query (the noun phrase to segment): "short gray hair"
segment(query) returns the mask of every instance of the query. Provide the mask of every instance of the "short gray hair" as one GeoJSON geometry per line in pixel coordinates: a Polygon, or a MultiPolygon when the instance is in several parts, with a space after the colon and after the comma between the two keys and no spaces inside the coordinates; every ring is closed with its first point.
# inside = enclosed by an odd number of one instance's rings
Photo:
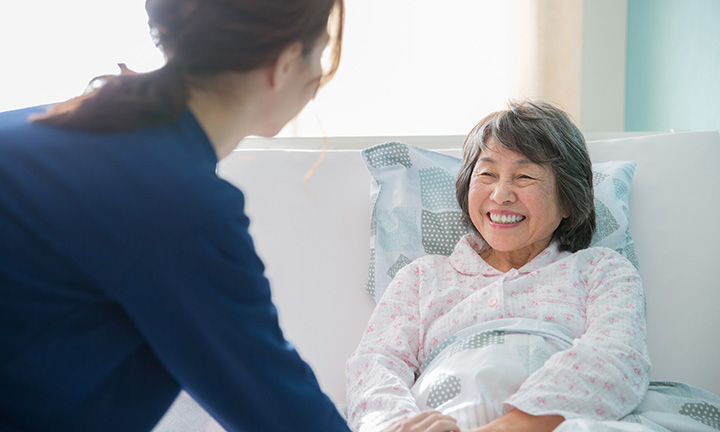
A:
{"type": "Polygon", "coordinates": [[[551,168],[555,175],[558,197],[562,209],[571,215],[563,220],[553,234],[553,239],[559,243],[560,250],[574,252],[589,247],[596,226],[594,201],[592,164],[584,137],[565,112],[552,104],[542,101],[512,101],[508,101],[508,109],[492,113],[481,120],[468,135],[463,146],[463,160],[456,183],[457,199],[468,227],[473,227],[469,214],[468,196],[472,173],[481,153],[486,147],[489,139],[493,137],[505,148],[523,155],[533,162],[551,168]]]}

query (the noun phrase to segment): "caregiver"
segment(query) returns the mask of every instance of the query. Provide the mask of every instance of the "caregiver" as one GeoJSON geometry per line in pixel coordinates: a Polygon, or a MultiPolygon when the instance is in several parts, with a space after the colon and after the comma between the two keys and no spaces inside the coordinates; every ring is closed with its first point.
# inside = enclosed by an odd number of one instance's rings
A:
{"type": "Polygon", "coordinates": [[[450,256],[423,256],[399,271],[378,303],[357,350],[347,362],[348,419],[354,430],[427,431],[551,431],[566,420],[583,417],[599,420],[616,420],[634,410],[647,390],[650,368],[646,343],[644,300],[640,277],[630,261],[608,248],[588,248],[595,228],[592,166],[583,136],[564,112],[545,102],[510,102],[508,109],[486,116],[469,134],[463,146],[463,160],[456,183],[458,203],[472,231],[461,239],[450,256]]]}
{"type": "Polygon", "coordinates": [[[250,238],[242,193],[216,175],[216,164],[247,135],[273,136],[307,103],[338,66],[343,10],[343,0],[146,0],[151,29],[168,62],[156,72],[137,74],[124,69],[120,76],[102,77],[89,94],[50,107],[26,109],[0,114],[0,430],[7,431],[147,431],[153,428],[183,387],[228,431],[347,431],[347,426],[331,401],[321,391],[310,368],[283,337],[262,266],[250,238]],[[323,73],[320,56],[330,40],[333,51],[333,68],[323,73]]]}

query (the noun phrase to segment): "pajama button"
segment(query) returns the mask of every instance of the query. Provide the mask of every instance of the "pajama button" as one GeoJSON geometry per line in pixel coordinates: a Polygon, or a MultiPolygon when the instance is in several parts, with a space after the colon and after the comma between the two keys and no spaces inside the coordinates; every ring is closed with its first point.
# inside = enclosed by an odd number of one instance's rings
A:
{"type": "Polygon", "coordinates": [[[491,297],[488,301],[488,306],[493,307],[497,305],[498,304],[498,300],[497,297],[491,297]]]}

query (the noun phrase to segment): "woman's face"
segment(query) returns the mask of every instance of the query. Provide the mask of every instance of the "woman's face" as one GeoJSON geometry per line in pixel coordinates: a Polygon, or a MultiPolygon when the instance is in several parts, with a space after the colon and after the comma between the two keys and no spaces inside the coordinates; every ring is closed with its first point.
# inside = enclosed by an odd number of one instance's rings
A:
{"type": "Polygon", "coordinates": [[[530,259],[539,253],[549,245],[553,234],[563,218],[569,216],[562,211],[557,192],[555,177],[551,168],[531,162],[523,155],[504,148],[492,136],[479,157],[472,174],[468,195],[469,214],[474,226],[495,252],[527,255],[530,259]]]}
{"type": "Polygon", "coordinates": [[[288,122],[294,118],[315,95],[318,89],[323,72],[321,64],[321,59],[323,52],[329,41],[328,33],[324,33],[314,44],[309,52],[298,55],[293,61],[287,83],[283,86],[282,91],[274,95],[277,100],[272,109],[272,117],[275,121],[271,127],[274,131],[267,136],[275,135],[288,122]]]}

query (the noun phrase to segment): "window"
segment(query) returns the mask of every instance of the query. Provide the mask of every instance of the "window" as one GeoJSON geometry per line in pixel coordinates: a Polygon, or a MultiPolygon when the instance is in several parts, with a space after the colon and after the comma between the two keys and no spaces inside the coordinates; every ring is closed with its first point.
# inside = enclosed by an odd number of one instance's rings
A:
{"type": "Polygon", "coordinates": [[[129,68],[139,71],[150,71],[163,65],[163,57],[154,45],[149,34],[143,0],[118,0],[98,2],[91,0],[24,0],[4,3],[0,15],[0,57],[3,65],[0,76],[0,111],[61,101],[82,93],[92,78],[101,75],[119,73],[118,63],[126,63],[129,68]]]}
{"type": "MultiPolygon", "coordinates": [[[[537,2],[533,0],[346,0],[346,28],[342,60],[337,74],[300,115],[281,132],[280,136],[351,136],[465,135],[485,114],[503,107],[508,97],[542,97],[561,104],[584,129],[616,131],[623,129],[624,101],[625,45],[624,31],[627,4],[601,0],[537,2]]],[[[101,5],[91,0],[25,0],[11,3],[0,14],[0,38],[4,41],[0,53],[3,65],[0,77],[0,111],[65,100],[81,93],[92,77],[119,72],[118,61],[139,72],[156,69],[163,64],[163,57],[150,38],[143,0],[108,0],[101,5]]]]}
{"type": "MultiPolygon", "coordinates": [[[[410,135],[465,134],[484,114],[501,105],[508,95],[508,58],[505,2],[494,0],[347,0],[346,29],[342,62],[337,75],[299,117],[282,132],[280,136],[316,136],[325,134],[339,136],[401,134],[410,135]],[[324,133],[318,123],[318,118],[324,127],[324,133]]],[[[148,30],[143,0],[104,1],[102,5],[90,0],[27,0],[13,3],[12,13],[0,13],[0,39],[13,42],[3,44],[3,69],[0,85],[0,111],[64,100],[82,92],[92,77],[118,72],[117,62],[126,63],[132,70],[143,71],[155,69],[163,64],[162,56],[152,43],[148,30]]]]}
{"type": "Polygon", "coordinates": [[[346,17],[342,61],[335,77],[299,116],[296,122],[289,124],[279,136],[428,135],[465,135],[484,115],[503,106],[510,93],[510,49],[512,36],[508,30],[508,6],[506,0],[346,0],[346,17]]]}

